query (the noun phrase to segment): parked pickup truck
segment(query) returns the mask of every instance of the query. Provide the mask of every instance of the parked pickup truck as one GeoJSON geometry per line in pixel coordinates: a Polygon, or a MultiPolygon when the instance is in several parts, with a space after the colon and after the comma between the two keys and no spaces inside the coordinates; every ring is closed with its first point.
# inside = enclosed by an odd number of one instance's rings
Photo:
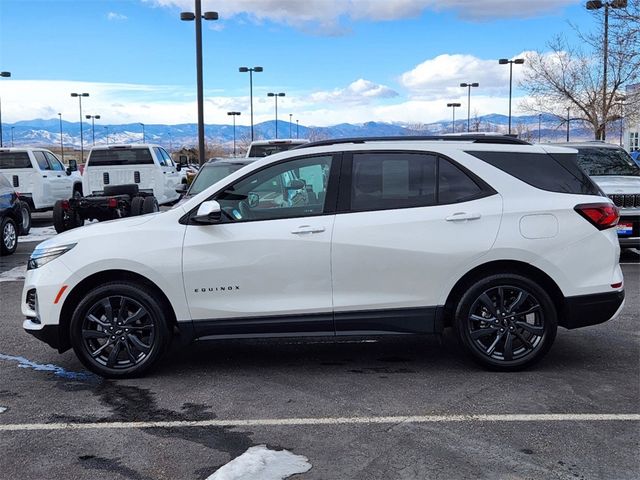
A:
{"type": "Polygon", "coordinates": [[[102,221],[155,212],[159,209],[159,204],[168,204],[177,201],[180,195],[175,190],[182,182],[181,167],[173,162],[168,153],[161,146],[148,144],[130,144],[93,147],[85,164],[82,180],[84,196],[71,198],[57,202],[54,208],[54,226],[59,233],[82,225],[86,219],[102,221]]]}

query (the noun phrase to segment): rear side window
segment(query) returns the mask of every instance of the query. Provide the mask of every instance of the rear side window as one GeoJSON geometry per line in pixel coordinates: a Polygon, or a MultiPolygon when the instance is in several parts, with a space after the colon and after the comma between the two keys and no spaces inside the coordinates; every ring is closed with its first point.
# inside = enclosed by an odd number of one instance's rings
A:
{"type": "Polygon", "coordinates": [[[535,153],[476,151],[465,152],[476,157],[532,186],[543,190],[560,193],[592,195],[601,195],[601,191],[587,175],[578,167],[576,154],[557,154],[535,153]]]}
{"type": "Polygon", "coordinates": [[[438,181],[438,203],[443,204],[448,204],[466,201],[480,196],[483,192],[480,186],[458,167],[442,158],[439,158],[438,181]]]}
{"type": "Polygon", "coordinates": [[[34,151],[33,154],[41,170],[51,170],[51,167],[47,161],[44,152],[40,151],[34,151]]]}
{"type": "Polygon", "coordinates": [[[32,166],[27,152],[0,152],[0,169],[32,168],[32,166]]]}
{"type": "Polygon", "coordinates": [[[106,166],[122,166],[148,164],[154,164],[150,150],[147,148],[128,148],[126,149],[116,149],[94,150],[91,153],[87,162],[87,167],[106,166]]]}

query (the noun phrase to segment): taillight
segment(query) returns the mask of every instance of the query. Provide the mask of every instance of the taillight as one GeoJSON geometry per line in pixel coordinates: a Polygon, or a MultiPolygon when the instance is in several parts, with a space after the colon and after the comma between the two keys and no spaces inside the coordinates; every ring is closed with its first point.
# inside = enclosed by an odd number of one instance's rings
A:
{"type": "Polygon", "coordinates": [[[65,209],[65,211],[70,209],[70,202],[68,200],[64,200],[61,202],[61,206],[64,211],[65,209]]]}
{"type": "Polygon", "coordinates": [[[107,206],[110,208],[116,208],[118,205],[118,200],[115,198],[109,198],[107,201],[107,206]]]}
{"type": "Polygon", "coordinates": [[[618,208],[614,205],[609,203],[595,203],[591,204],[581,204],[574,207],[574,210],[587,220],[599,230],[607,229],[617,225],[620,217],[618,208]]]}

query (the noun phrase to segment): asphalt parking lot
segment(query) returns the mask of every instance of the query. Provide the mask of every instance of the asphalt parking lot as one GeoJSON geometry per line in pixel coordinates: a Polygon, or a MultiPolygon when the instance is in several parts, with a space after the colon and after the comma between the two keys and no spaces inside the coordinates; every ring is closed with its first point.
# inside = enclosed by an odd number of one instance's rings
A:
{"type": "MultiPolygon", "coordinates": [[[[0,259],[0,430],[0,479],[204,479],[254,445],[265,445],[271,450],[286,450],[306,458],[312,468],[290,479],[640,479],[640,255],[637,251],[625,251],[622,258],[628,300],[621,316],[612,322],[576,331],[560,330],[552,351],[533,370],[509,374],[484,371],[463,356],[452,336],[336,340],[332,339],[206,342],[175,349],[149,377],[134,380],[106,381],[87,373],[71,351],[61,355],[22,331],[20,308],[21,281],[1,275],[24,265],[36,242],[22,243],[16,254],[0,259]]],[[[49,226],[46,215],[35,219],[35,228],[49,226]]]]}

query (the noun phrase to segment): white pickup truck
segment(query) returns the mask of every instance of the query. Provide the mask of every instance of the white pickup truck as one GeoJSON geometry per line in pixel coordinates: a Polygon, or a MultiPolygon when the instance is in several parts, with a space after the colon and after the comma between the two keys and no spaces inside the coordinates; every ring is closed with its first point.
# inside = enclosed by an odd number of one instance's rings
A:
{"type": "Polygon", "coordinates": [[[0,173],[6,177],[20,195],[21,199],[29,204],[31,210],[42,211],[52,209],[57,200],[68,199],[73,196],[82,195],[82,178],[74,161],[67,169],[54,154],[48,150],[39,148],[1,148],[0,153],[0,173]]]}

